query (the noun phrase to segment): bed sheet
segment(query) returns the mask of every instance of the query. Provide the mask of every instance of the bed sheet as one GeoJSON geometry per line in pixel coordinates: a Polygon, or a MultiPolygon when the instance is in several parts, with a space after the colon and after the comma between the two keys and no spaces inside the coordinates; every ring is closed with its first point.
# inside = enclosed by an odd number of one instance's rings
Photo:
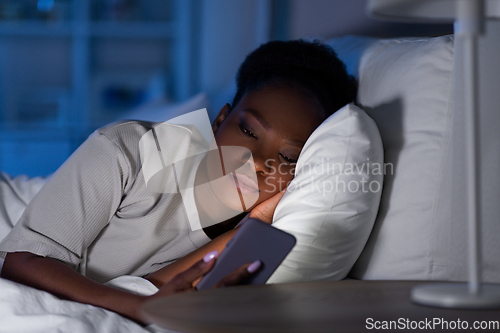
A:
{"type": "MultiPolygon", "coordinates": [[[[111,333],[149,333],[153,332],[176,333],[153,325],[143,327],[134,322],[115,313],[98,307],[60,299],[46,292],[29,287],[4,279],[0,279],[0,333],[39,333],[61,332],[84,333],[94,332],[111,333]]],[[[147,281],[139,277],[123,276],[108,282],[107,284],[133,292],[141,294],[151,294],[158,290],[147,281]]]]}

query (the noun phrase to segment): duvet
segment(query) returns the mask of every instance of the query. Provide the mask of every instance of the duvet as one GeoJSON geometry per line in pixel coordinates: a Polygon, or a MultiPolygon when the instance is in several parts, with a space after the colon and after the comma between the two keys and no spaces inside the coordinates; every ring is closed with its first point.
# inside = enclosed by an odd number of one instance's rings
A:
{"type": "MultiPolygon", "coordinates": [[[[38,333],[59,332],[86,333],[90,332],[121,333],[125,332],[130,333],[173,332],[159,328],[155,325],[143,327],[134,322],[115,313],[98,307],[60,299],[48,293],[7,280],[0,278],[0,333],[38,333]]],[[[110,285],[136,293],[146,295],[154,293],[158,290],[148,281],[138,277],[122,276],[107,283],[110,285]]]]}

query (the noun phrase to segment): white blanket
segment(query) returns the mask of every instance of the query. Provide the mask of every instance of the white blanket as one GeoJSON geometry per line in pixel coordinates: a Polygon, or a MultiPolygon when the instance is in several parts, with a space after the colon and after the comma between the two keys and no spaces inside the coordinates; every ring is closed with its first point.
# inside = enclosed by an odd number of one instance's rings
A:
{"type": "MultiPolygon", "coordinates": [[[[172,332],[153,325],[142,327],[136,323],[113,312],[94,306],[59,299],[51,294],[4,279],[0,279],[0,333],[35,333],[60,332],[83,333],[95,332],[112,333],[123,333],[172,332]]],[[[140,294],[153,294],[157,289],[150,282],[138,277],[125,276],[110,281],[108,284],[140,294]]]]}
{"type": "Polygon", "coordinates": [[[0,240],[4,238],[18,221],[28,204],[46,182],[48,178],[39,177],[29,178],[23,175],[13,177],[3,172],[0,172],[0,240]]]}

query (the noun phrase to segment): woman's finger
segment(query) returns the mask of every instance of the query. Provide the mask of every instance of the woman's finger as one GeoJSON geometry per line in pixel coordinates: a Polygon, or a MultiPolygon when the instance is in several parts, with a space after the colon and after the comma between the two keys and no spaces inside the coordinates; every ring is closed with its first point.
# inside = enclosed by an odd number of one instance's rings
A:
{"type": "Polygon", "coordinates": [[[252,263],[244,265],[228,275],[216,284],[213,288],[217,288],[243,284],[257,271],[258,271],[262,264],[258,259],[252,263]]]}
{"type": "Polygon", "coordinates": [[[216,258],[218,254],[217,250],[209,252],[205,255],[203,259],[199,261],[189,268],[183,272],[176,275],[167,283],[160,289],[162,296],[164,296],[170,293],[174,293],[182,291],[193,290],[193,283],[208,272],[213,267],[216,258]]]}

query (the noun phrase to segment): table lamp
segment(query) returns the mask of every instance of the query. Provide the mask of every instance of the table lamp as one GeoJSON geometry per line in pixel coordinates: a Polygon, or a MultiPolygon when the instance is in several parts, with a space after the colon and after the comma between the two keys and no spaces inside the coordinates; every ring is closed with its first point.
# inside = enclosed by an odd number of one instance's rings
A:
{"type": "Polygon", "coordinates": [[[411,300],[416,303],[424,305],[451,308],[480,309],[500,308],[500,285],[482,284],[480,280],[480,240],[479,229],[480,221],[478,195],[477,191],[479,178],[478,157],[478,74],[477,47],[478,37],[483,33],[485,19],[500,19],[500,0],[368,0],[367,11],[369,16],[380,19],[397,21],[414,22],[441,23],[454,22],[454,30],[456,37],[462,39],[463,45],[464,93],[463,100],[465,109],[466,141],[467,197],[468,251],[468,269],[469,279],[468,283],[449,283],[420,285],[415,287],[411,293],[411,300]]]}

